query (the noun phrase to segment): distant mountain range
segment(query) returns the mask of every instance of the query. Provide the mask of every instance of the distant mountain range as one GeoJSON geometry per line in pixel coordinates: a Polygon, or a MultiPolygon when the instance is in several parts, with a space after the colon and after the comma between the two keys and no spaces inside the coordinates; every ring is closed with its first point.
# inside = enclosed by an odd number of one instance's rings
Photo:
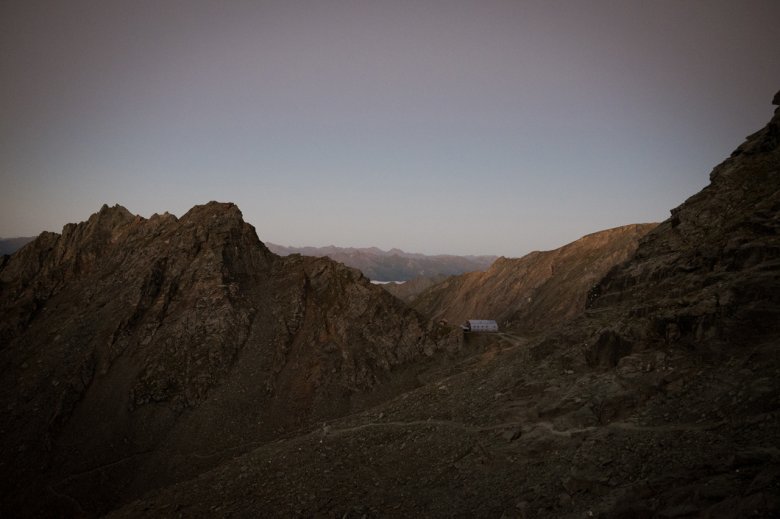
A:
{"type": "MultiPolygon", "coordinates": [[[[479,256],[469,255],[465,256],[451,255],[427,255],[416,253],[409,253],[396,248],[386,251],[375,247],[365,248],[346,248],[333,246],[321,247],[290,247],[266,242],[267,247],[277,255],[286,256],[293,254],[314,257],[326,257],[350,267],[358,269],[370,280],[386,282],[393,281],[406,281],[416,278],[432,278],[440,280],[448,276],[486,270],[496,260],[498,256],[483,255],[479,256]]],[[[35,239],[35,237],[0,238],[0,255],[9,255],[35,239]]]]}
{"type": "Polygon", "coordinates": [[[359,269],[365,276],[374,281],[407,281],[414,278],[423,277],[458,275],[469,272],[486,270],[495,260],[496,256],[427,255],[407,252],[396,248],[386,251],[375,247],[367,248],[345,248],[332,246],[322,247],[289,247],[266,242],[267,247],[273,252],[281,256],[300,254],[305,256],[326,257],[351,267],[359,269]]]}

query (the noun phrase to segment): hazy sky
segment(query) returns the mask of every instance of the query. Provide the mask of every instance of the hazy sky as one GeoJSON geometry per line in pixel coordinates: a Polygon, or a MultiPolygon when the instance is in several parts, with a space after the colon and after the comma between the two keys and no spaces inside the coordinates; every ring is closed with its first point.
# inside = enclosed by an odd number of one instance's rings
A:
{"type": "Polygon", "coordinates": [[[532,250],[556,248],[587,233],[624,224],[666,219],[669,210],[706,185],[710,170],[772,116],[771,96],[780,88],[780,1],[667,1],[423,1],[217,1],[3,0],[0,4],[0,236],[32,235],[85,219],[104,203],[118,203],[143,216],[167,210],[180,216],[193,205],[213,200],[236,202],[263,240],[289,245],[375,246],[427,253],[483,253],[519,256],[532,250]]]}

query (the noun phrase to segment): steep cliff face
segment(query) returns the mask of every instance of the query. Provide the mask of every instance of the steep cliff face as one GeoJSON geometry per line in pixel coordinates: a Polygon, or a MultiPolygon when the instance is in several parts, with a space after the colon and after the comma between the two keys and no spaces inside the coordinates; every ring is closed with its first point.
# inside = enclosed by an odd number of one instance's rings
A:
{"type": "MultiPolygon", "coordinates": [[[[456,347],[458,342],[354,271],[327,259],[275,256],[258,239],[235,205],[211,203],[193,208],[180,219],[168,214],[143,219],[120,207],[104,207],[85,222],[65,226],[61,235],[45,233],[4,263],[0,271],[0,394],[3,465],[19,477],[3,482],[3,498],[17,503],[22,514],[25,506],[47,506],[60,499],[93,514],[153,485],[176,480],[246,448],[253,441],[266,440],[308,423],[339,415],[359,406],[373,390],[398,381],[396,373],[446,347],[456,347]]],[[[415,384],[413,372],[401,385],[415,384]]]]}
{"type": "Polygon", "coordinates": [[[445,319],[455,324],[470,318],[497,320],[501,326],[525,332],[532,332],[572,318],[584,310],[588,291],[615,265],[628,259],[636,249],[639,239],[652,229],[656,224],[641,224],[624,226],[591,234],[556,250],[543,252],[534,252],[518,259],[499,258],[486,272],[476,272],[450,278],[424,291],[414,298],[412,305],[422,313],[436,319],[445,319]]]}
{"type": "Polygon", "coordinates": [[[597,322],[599,315],[606,314],[608,319],[621,324],[613,329],[625,343],[679,344],[698,349],[703,353],[721,353],[748,338],[777,332],[780,312],[780,217],[780,107],[762,130],[753,134],[724,161],[711,172],[711,184],[671,212],[671,217],[644,238],[633,260],[614,269],[589,295],[589,312],[597,322]]]}

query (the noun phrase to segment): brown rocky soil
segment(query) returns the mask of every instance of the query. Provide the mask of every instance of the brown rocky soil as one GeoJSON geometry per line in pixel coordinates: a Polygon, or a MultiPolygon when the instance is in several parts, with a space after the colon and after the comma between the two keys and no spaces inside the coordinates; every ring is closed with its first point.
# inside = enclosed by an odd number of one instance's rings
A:
{"type": "Polygon", "coordinates": [[[266,444],[195,479],[157,492],[116,512],[112,517],[164,516],[180,514],[184,517],[230,516],[373,517],[723,517],[770,516],[778,511],[778,433],[777,394],[770,380],[779,373],[777,347],[765,345],[753,360],[764,361],[759,369],[745,368],[745,357],[734,357],[719,366],[704,363],[681,352],[659,353],[632,359],[640,369],[627,364],[610,373],[594,373],[582,365],[561,369],[558,359],[538,363],[529,344],[500,341],[461,365],[453,373],[363,413],[333,421],[291,438],[266,444]]]}

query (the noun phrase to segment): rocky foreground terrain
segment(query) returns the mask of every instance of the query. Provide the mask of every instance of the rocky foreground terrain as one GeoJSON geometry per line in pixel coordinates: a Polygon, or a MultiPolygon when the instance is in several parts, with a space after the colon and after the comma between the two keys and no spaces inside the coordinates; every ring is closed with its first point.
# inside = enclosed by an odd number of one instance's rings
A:
{"type": "Polygon", "coordinates": [[[636,251],[640,238],[654,228],[656,224],[634,224],[594,233],[553,251],[533,252],[519,259],[499,258],[486,272],[474,272],[451,277],[415,293],[413,285],[403,292],[403,285],[388,288],[392,293],[406,299],[415,309],[432,319],[458,324],[468,319],[495,319],[501,328],[508,328],[527,335],[550,327],[550,322],[563,322],[584,312],[589,290],[607,274],[610,269],[631,257],[636,251]]]}
{"type": "Polygon", "coordinates": [[[233,206],[206,205],[175,221],[165,216],[144,220],[110,207],[60,235],[44,235],[7,260],[0,271],[3,471],[18,476],[3,482],[3,515],[108,515],[112,517],[709,517],[777,517],[780,513],[780,107],[770,122],[712,171],[710,185],[672,211],[672,217],[642,237],[635,254],[587,290],[585,311],[570,320],[527,335],[521,325],[497,335],[469,335],[461,344],[352,271],[327,260],[275,257],[264,248],[233,206]],[[129,241],[135,253],[119,253],[129,241]]]}

